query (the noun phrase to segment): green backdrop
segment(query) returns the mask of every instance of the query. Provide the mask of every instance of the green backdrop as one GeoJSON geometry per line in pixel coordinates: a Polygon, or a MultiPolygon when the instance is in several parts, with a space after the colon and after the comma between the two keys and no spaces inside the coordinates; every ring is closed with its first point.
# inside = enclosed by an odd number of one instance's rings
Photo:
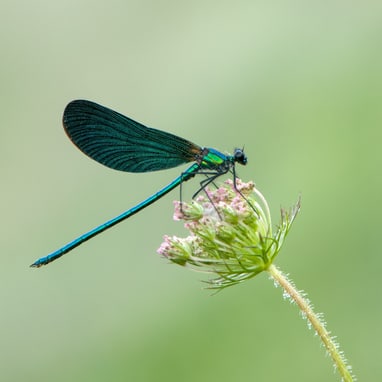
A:
{"type": "MultiPolygon", "coordinates": [[[[381,381],[381,258],[380,239],[382,178],[381,174],[382,70],[382,3],[378,1],[272,1],[85,1],[18,1],[2,0],[0,14],[1,79],[0,136],[1,177],[0,358],[1,381],[221,381],[336,381],[340,380],[317,338],[300,317],[296,307],[288,303],[266,274],[212,296],[199,281],[205,276],[169,264],[155,253],[165,234],[185,234],[181,225],[172,221],[172,201],[180,195],[174,192],[143,212],[80,247],[57,262],[39,270],[27,268],[30,264],[78,235],[129,208],[178,175],[182,168],[157,173],[136,175],[109,170],[84,156],[69,142],[61,126],[62,110],[71,99],[84,98],[102,103],[148,125],[172,132],[200,144],[229,152],[244,145],[250,162],[238,171],[243,180],[254,180],[271,205],[274,223],[278,222],[279,206],[290,207],[302,194],[302,209],[276,262],[312,300],[316,310],[325,314],[329,329],[336,336],[360,381],[381,381]]],[[[199,184],[194,180],[185,184],[185,197],[189,197],[199,184]]]]}

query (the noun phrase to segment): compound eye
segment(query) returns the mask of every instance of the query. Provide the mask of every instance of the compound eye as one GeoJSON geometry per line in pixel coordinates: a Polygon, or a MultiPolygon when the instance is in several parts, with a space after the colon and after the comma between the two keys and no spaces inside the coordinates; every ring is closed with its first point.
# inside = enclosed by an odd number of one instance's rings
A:
{"type": "Polygon", "coordinates": [[[247,158],[243,150],[243,149],[236,148],[234,151],[234,158],[235,162],[237,162],[243,165],[245,165],[247,162],[247,158]]]}

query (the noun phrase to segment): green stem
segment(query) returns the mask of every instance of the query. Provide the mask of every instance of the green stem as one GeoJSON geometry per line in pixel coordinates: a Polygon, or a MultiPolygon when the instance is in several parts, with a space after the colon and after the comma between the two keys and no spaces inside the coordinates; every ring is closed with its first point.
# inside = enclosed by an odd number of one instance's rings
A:
{"type": "Polygon", "coordinates": [[[350,382],[355,381],[355,377],[351,373],[351,368],[347,363],[343,353],[339,350],[339,346],[333,340],[326,329],[325,324],[313,310],[310,304],[280,270],[278,270],[272,263],[267,270],[275,281],[282,287],[285,293],[289,296],[291,300],[297,304],[303,314],[308,320],[321,339],[324,345],[332,359],[344,382],[350,382]]]}

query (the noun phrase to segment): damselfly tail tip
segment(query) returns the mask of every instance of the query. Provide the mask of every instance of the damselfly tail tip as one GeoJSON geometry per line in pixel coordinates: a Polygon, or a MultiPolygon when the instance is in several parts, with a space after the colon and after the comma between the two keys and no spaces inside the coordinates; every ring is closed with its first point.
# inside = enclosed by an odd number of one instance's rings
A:
{"type": "Polygon", "coordinates": [[[38,260],[36,261],[32,264],[29,266],[32,268],[38,268],[42,266],[44,264],[41,264],[38,260]]]}

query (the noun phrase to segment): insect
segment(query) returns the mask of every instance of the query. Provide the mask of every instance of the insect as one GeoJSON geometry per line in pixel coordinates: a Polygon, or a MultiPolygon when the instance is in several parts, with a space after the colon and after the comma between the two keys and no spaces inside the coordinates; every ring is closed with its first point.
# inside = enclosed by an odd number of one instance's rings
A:
{"type": "Polygon", "coordinates": [[[187,140],[172,134],[145,126],[117,112],[93,102],[85,100],[74,100],[66,106],[63,116],[63,126],[69,138],[82,152],[98,162],[112,169],[128,172],[139,173],[168,169],[190,162],[194,162],[176,178],[157,192],[133,207],[82,235],[50,254],[35,261],[30,267],[40,267],[50,263],[102,232],[137,213],[196,175],[203,174],[207,177],[200,183],[200,187],[196,194],[221,175],[231,172],[236,180],[235,167],[236,162],[244,166],[248,161],[243,149],[235,149],[233,155],[226,155],[212,148],[201,147],[187,140]]]}

